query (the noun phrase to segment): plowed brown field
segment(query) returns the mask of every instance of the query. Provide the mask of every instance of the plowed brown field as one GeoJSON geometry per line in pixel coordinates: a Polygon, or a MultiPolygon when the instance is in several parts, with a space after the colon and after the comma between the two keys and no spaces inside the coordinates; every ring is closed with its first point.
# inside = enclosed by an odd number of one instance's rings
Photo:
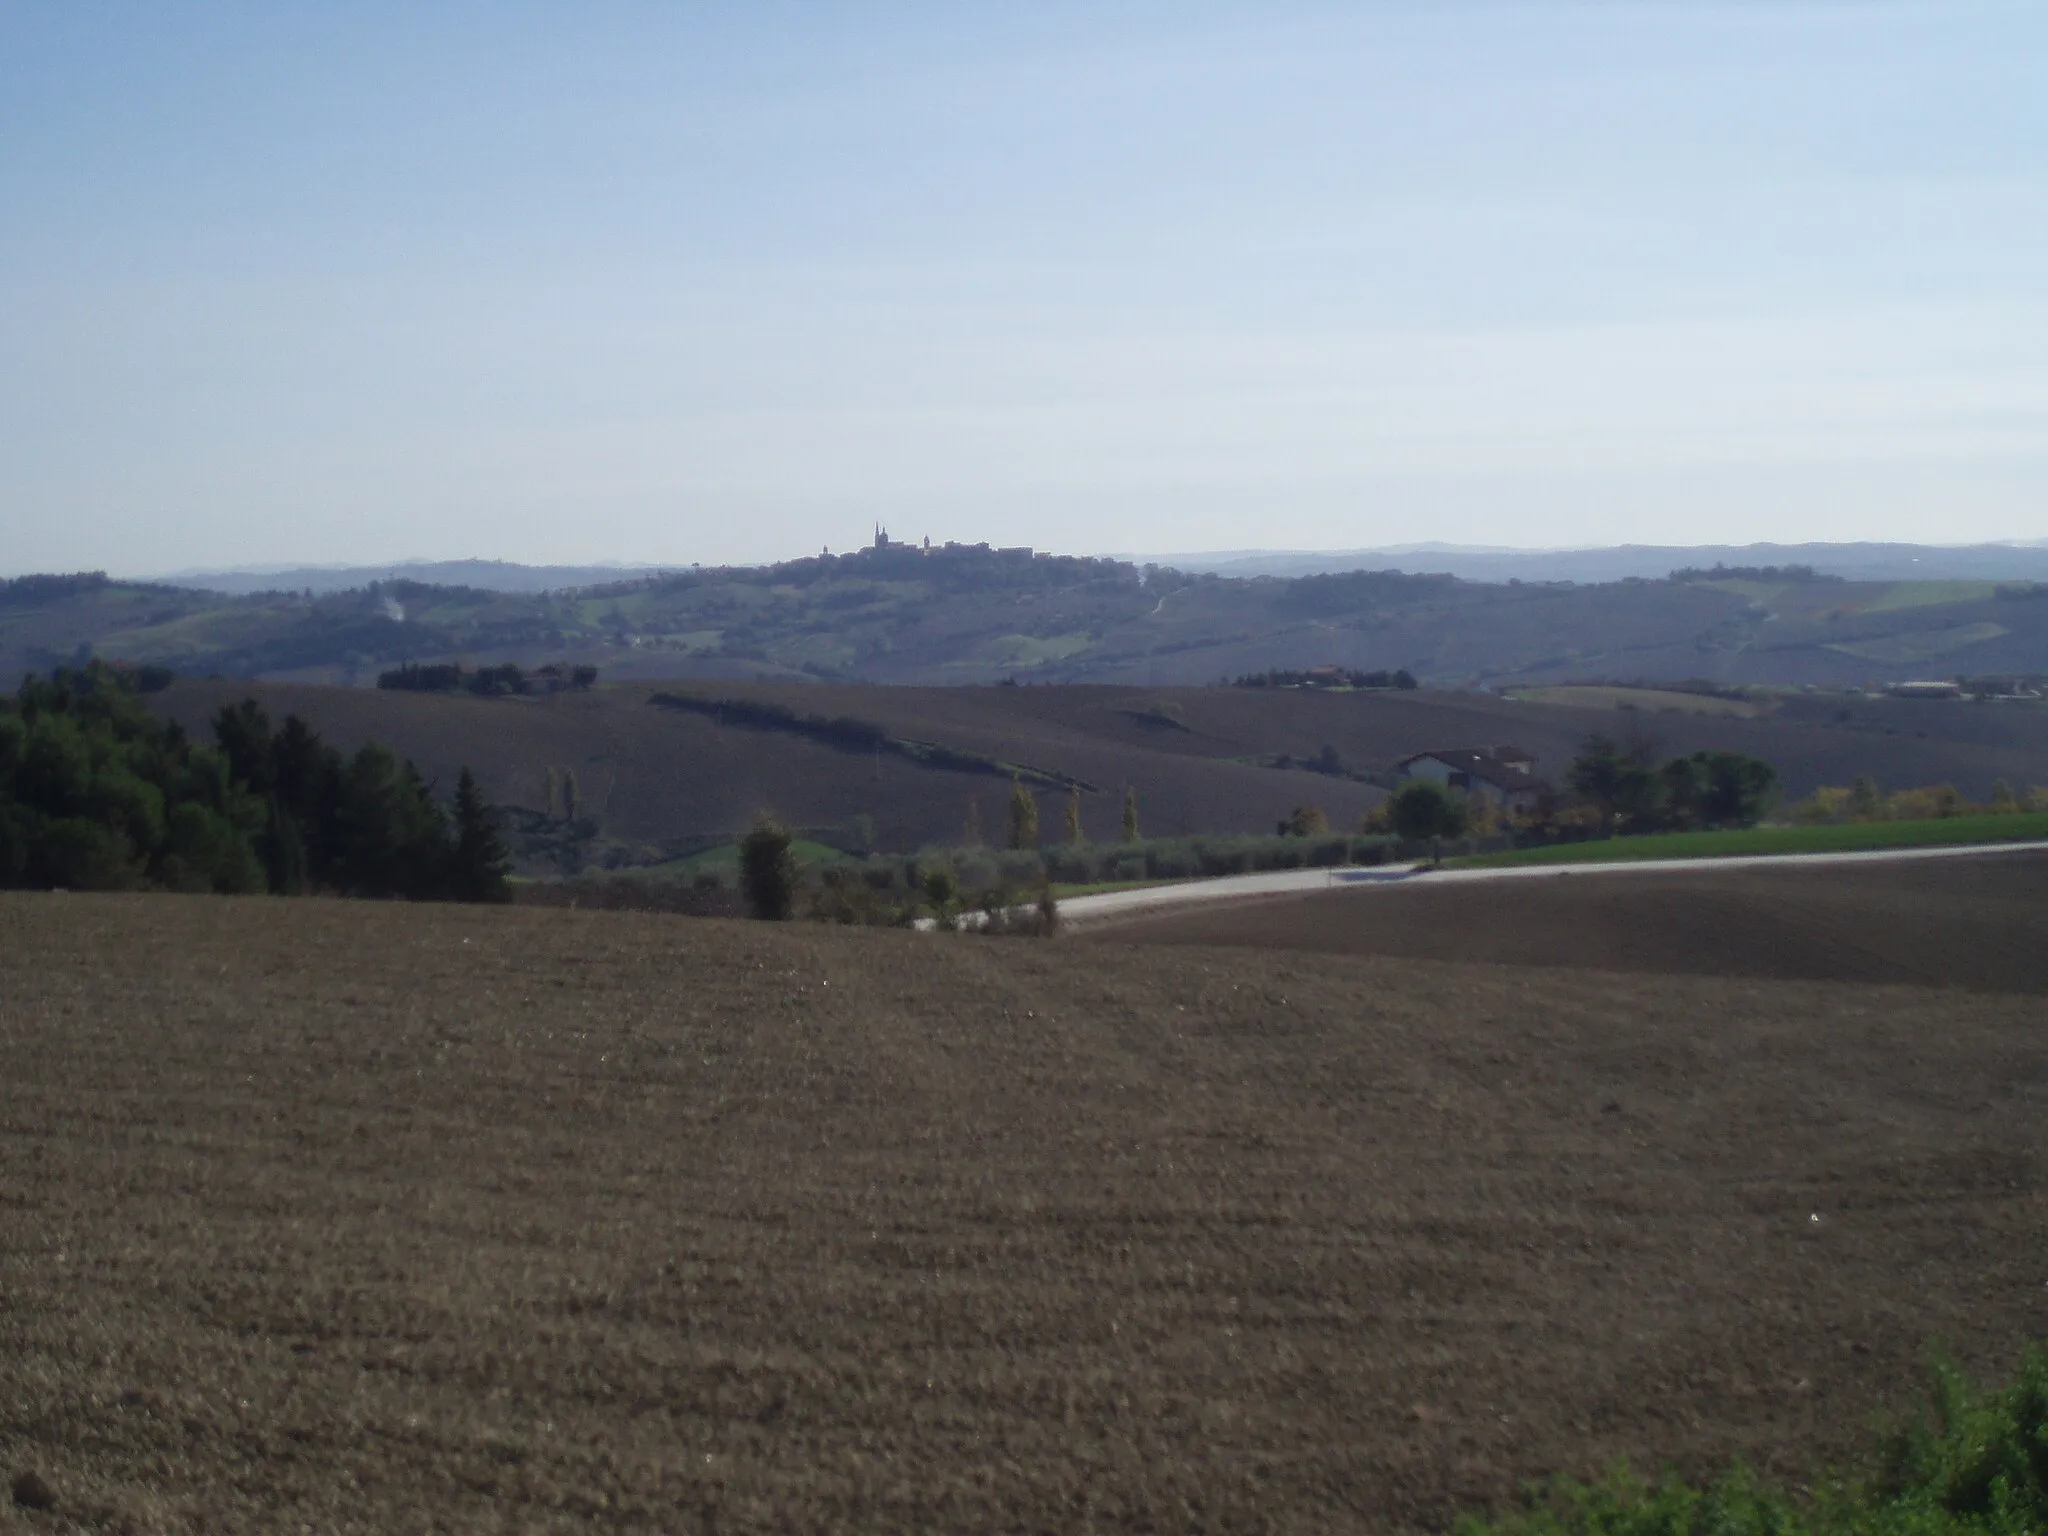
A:
{"type": "Polygon", "coordinates": [[[2038,997],[752,926],[631,914],[77,895],[0,897],[0,1470],[44,1479],[55,1508],[11,1512],[22,1530],[1372,1530],[1431,1526],[1555,1467],[1592,1472],[1616,1456],[1699,1467],[1733,1454],[1788,1474],[1845,1452],[1942,1338],[1970,1365],[2001,1368],[2048,1326],[2047,1036],[2038,997]]]}
{"type": "Polygon", "coordinates": [[[1241,946],[1272,950],[1666,973],[1891,983],[1988,991],[2048,992],[2048,854],[1998,853],[1925,860],[1667,872],[1608,871],[1483,882],[1432,884],[1428,874],[1409,881],[1135,915],[1090,931],[1091,942],[1241,946]]]}

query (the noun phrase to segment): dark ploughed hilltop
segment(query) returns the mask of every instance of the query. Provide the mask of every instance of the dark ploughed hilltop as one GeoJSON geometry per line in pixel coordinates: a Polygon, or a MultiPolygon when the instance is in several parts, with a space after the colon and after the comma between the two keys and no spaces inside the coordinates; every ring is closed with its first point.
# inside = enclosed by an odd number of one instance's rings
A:
{"type": "Polygon", "coordinates": [[[2048,992],[2048,853],[1761,869],[1604,873],[1431,886],[1427,876],[1400,885],[1345,889],[1136,916],[1088,931],[1090,942],[1198,945],[1645,972],[1892,983],[2014,992],[2048,992]]]}
{"type": "Polygon", "coordinates": [[[0,896],[0,1473],[36,1473],[58,1504],[34,1529],[1179,1530],[1314,1532],[1430,1527],[1554,1468],[1594,1474],[1617,1456],[1697,1470],[1735,1454],[1779,1477],[1849,1454],[1873,1411],[1901,1402],[1937,1338],[1974,1369],[2004,1369],[2042,1325],[2048,1044],[2038,999],[1876,987],[1475,967],[1335,956],[971,939],[579,912],[193,897],[0,896]]]}

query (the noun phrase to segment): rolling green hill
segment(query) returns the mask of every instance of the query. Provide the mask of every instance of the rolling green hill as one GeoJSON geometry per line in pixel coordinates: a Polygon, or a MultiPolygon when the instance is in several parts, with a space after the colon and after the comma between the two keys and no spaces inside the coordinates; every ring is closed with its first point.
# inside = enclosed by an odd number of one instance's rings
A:
{"type": "Polygon", "coordinates": [[[1925,675],[2048,674],[2048,587],[2029,584],[1634,579],[1602,584],[1491,584],[1391,571],[1235,579],[1011,549],[889,546],[759,568],[696,570],[552,592],[489,591],[394,581],[346,592],[227,595],[93,577],[36,577],[0,584],[0,670],[43,670],[93,654],[192,673],[363,685],[401,661],[569,661],[598,665],[608,680],[699,678],[937,684],[1022,681],[1194,684],[1280,667],[1405,668],[1427,683],[1460,686],[1702,678],[1724,683],[1854,685],[1925,675]]]}

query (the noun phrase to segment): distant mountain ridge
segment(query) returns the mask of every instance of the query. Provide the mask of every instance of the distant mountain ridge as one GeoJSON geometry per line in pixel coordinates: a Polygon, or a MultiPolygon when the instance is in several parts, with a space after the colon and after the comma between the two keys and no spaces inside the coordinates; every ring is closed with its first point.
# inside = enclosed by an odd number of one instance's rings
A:
{"type": "MultiPolygon", "coordinates": [[[[1633,578],[1658,579],[1686,567],[1810,565],[1816,572],[1862,581],[1951,580],[2048,580],[2048,540],[1952,546],[1873,542],[1727,545],[1628,545],[1554,549],[1528,549],[1427,542],[1333,551],[1235,550],[1111,557],[1120,561],[1237,578],[1331,574],[1366,569],[1449,575],[1475,582],[1539,581],[1608,582],[1633,578]]],[[[392,581],[506,593],[535,593],[608,585],[696,568],[684,563],[603,563],[584,565],[533,565],[475,558],[378,564],[275,566],[189,570],[138,578],[151,584],[237,595],[276,592],[337,593],[392,581]]]]}
{"type": "Polygon", "coordinates": [[[1511,549],[1429,543],[1342,551],[1229,551],[1148,557],[1181,570],[1235,577],[1312,575],[1364,568],[1447,574],[1477,582],[1536,581],[1609,582],[1633,578],[1658,579],[1684,567],[1808,565],[1820,573],[1857,581],[1963,580],[2048,580],[2048,541],[1945,546],[1874,542],[1682,546],[1636,545],[1547,550],[1511,549]]]}

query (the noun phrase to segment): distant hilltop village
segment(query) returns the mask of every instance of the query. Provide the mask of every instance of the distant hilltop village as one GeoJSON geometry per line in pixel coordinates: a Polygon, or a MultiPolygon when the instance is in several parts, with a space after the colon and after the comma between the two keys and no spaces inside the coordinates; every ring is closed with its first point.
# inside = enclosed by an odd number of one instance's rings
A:
{"type": "MultiPolygon", "coordinates": [[[[948,541],[935,549],[929,535],[925,536],[920,544],[892,541],[885,526],[877,523],[874,529],[873,543],[868,548],[854,551],[852,557],[877,553],[885,554],[904,553],[923,556],[936,554],[989,555],[1014,560],[1031,560],[1037,554],[1032,546],[991,547],[986,541],[970,544],[948,541]]],[[[821,549],[821,557],[830,557],[832,553],[828,545],[821,549]]]]}

